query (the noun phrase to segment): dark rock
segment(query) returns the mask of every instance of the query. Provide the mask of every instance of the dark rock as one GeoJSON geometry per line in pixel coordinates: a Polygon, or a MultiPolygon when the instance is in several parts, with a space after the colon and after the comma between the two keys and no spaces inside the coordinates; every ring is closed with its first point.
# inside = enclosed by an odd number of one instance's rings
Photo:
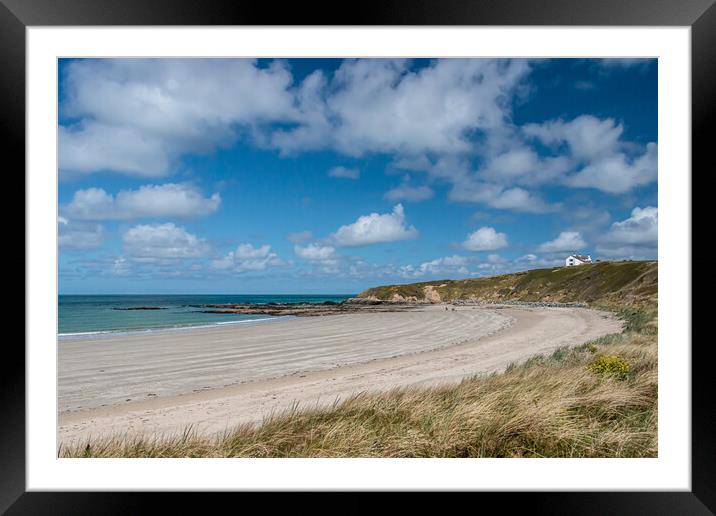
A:
{"type": "Polygon", "coordinates": [[[114,307],[113,310],[120,310],[124,311],[137,310],[162,310],[167,308],[161,307],[145,306],[141,306],[139,307],[114,307]]]}

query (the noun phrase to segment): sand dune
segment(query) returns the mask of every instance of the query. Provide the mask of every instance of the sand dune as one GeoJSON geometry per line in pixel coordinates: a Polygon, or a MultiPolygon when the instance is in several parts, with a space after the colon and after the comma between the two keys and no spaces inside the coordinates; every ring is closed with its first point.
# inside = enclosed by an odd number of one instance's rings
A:
{"type": "Polygon", "coordinates": [[[471,375],[499,370],[514,362],[567,345],[576,345],[608,333],[619,332],[622,324],[609,313],[577,308],[510,308],[463,307],[446,311],[444,306],[428,306],[403,312],[353,314],[297,319],[243,327],[230,326],[59,343],[59,440],[66,443],[93,436],[130,432],[174,434],[189,425],[204,433],[219,432],[239,423],[259,422],[270,412],[284,410],[296,402],[304,406],[328,404],[360,391],[388,389],[397,386],[454,382],[471,375]]]}

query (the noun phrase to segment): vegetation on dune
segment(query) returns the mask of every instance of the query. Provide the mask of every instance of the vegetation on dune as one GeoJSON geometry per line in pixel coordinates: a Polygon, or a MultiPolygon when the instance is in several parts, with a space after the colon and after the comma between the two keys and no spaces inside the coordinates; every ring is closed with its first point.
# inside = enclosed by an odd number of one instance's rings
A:
{"type": "Polygon", "coordinates": [[[657,453],[657,372],[656,305],[622,309],[619,315],[626,320],[625,332],[606,336],[574,348],[562,348],[547,356],[536,356],[521,364],[513,364],[503,373],[467,379],[458,385],[435,388],[405,388],[384,393],[363,393],[327,409],[303,410],[299,407],[272,417],[259,427],[242,426],[220,437],[206,438],[188,430],[181,435],[149,438],[125,436],[60,448],[60,457],[655,457],[657,453]],[[607,371],[616,368],[616,374],[607,374],[592,365],[603,362],[607,371]]]}
{"type": "Polygon", "coordinates": [[[658,266],[656,261],[625,261],[621,262],[601,262],[577,266],[535,270],[489,277],[460,280],[442,280],[402,285],[393,285],[371,288],[359,294],[358,298],[371,298],[385,301],[402,300],[424,301],[426,297],[426,287],[430,287],[439,294],[442,301],[533,301],[578,302],[597,304],[643,305],[656,303],[658,276],[658,266]]]}
{"type": "Polygon", "coordinates": [[[589,364],[588,368],[592,373],[613,376],[617,378],[625,379],[630,371],[631,366],[628,361],[617,355],[602,355],[589,364]]]}

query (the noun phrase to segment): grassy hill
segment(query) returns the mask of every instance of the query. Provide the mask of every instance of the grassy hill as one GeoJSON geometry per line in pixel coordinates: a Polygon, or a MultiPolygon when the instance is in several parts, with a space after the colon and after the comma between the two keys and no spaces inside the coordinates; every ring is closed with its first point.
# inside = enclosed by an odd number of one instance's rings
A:
{"type": "Polygon", "coordinates": [[[490,277],[459,280],[442,280],[401,285],[394,285],[374,287],[359,294],[358,298],[400,302],[405,301],[531,301],[576,302],[595,304],[615,304],[638,305],[655,303],[657,295],[658,271],[658,261],[624,261],[620,262],[602,262],[577,266],[533,270],[490,277]]]}

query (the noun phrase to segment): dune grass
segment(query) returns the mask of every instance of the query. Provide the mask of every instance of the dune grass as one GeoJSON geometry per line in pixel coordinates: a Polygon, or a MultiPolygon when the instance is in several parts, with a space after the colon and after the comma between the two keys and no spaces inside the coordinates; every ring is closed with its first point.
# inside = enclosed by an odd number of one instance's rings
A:
{"type": "Polygon", "coordinates": [[[457,385],[434,388],[404,388],[382,393],[362,393],[330,408],[308,410],[297,408],[270,417],[260,426],[240,426],[218,437],[204,437],[187,428],[181,435],[152,437],[123,436],[83,443],[74,447],[60,447],[59,457],[655,457],[657,453],[657,343],[656,306],[618,310],[627,323],[623,333],[606,336],[575,348],[562,348],[547,356],[535,356],[523,363],[510,365],[504,372],[467,379],[457,385]],[[628,366],[616,368],[617,374],[611,374],[609,367],[594,367],[595,363],[605,357],[614,357],[628,366]]]}

